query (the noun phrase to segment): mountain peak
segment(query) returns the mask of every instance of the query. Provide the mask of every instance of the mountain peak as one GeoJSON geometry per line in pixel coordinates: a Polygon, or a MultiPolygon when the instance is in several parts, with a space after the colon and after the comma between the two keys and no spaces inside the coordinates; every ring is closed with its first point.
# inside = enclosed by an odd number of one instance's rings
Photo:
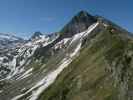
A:
{"type": "Polygon", "coordinates": [[[36,39],[40,37],[42,35],[44,35],[40,32],[39,31],[35,32],[32,36],[31,39],[36,39]]]}
{"type": "Polygon", "coordinates": [[[88,12],[81,10],[83,11],[78,12],[70,21],[69,23],[68,21],[68,25],[67,23],[60,32],[60,33],[65,35],[65,37],[68,36],[68,37],[73,35],[77,33],[79,33],[85,30],[91,25],[98,20],[94,19],[96,18],[92,16],[93,15],[88,14],[88,12]]]}
{"type": "Polygon", "coordinates": [[[92,17],[92,15],[90,15],[87,11],[82,10],[78,12],[76,16],[85,16],[83,17],[87,16],[85,17],[90,16],[92,17]]]}

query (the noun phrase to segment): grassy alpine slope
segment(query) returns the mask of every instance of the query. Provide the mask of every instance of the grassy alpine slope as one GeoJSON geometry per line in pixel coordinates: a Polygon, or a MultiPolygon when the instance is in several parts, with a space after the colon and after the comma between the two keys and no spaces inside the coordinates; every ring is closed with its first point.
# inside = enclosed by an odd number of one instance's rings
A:
{"type": "MultiPolygon", "coordinates": [[[[39,100],[133,100],[133,76],[132,78],[133,72],[133,38],[124,33],[120,30],[116,29],[115,27],[109,26],[109,27],[97,32],[94,36],[90,37],[83,42],[82,47],[80,54],[67,68],[63,70],[54,83],[49,87],[40,95],[39,100]]],[[[90,35],[94,34],[94,32],[90,34],[90,35]]]]}

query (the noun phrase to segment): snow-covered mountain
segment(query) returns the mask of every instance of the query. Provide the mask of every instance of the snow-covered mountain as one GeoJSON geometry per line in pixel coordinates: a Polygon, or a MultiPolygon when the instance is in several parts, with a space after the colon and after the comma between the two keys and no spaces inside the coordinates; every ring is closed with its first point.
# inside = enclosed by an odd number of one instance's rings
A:
{"type": "Polygon", "coordinates": [[[37,35],[37,33],[33,33],[35,34],[31,37],[31,39],[26,41],[26,40],[21,39],[14,36],[12,36],[5,34],[1,34],[1,41],[7,42],[7,41],[10,43],[4,45],[4,48],[1,48],[0,63],[1,66],[0,67],[1,71],[0,69],[0,79],[5,80],[5,79],[9,79],[15,75],[21,73],[23,70],[23,65],[24,65],[30,62],[30,60],[32,56],[37,48],[47,46],[49,44],[57,38],[57,36],[51,37],[41,34],[37,35]]]}
{"type": "Polygon", "coordinates": [[[21,43],[25,41],[23,39],[13,35],[12,34],[0,33],[0,48],[7,48],[10,47],[8,48],[14,47],[12,46],[19,44],[17,43],[21,43]]]}
{"type": "Polygon", "coordinates": [[[12,34],[0,33],[0,40],[4,40],[13,41],[24,40],[21,38],[17,37],[12,34]]]}
{"type": "Polygon", "coordinates": [[[22,46],[25,42],[25,40],[16,36],[12,35],[13,34],[0,33],[0,79],[1,79],[7,76],[9,73],[11,69],[10,67],[9,69],[10,62],[13,60],[14,56],[18,55],[17,54],[17,51],[16,50],[22,46]]]}
{"type": "MultiPolygon", "coordinates": [[[[116,99],[110,99],[113,100],[123,100],[120,98],[129,98],[123,93],[129,93],[128,88],[125,86],[130,86],[128,79],[132,75],[131,69],[129,76],[124,72],[132,68],[132,61],[133,51],[132,53],[133,40],[132,36],[125,30],[121,28],[104,18],[96,16],[92,16],[85,11],[81,11],[75,16],[72,19],[69,23],[64,26],[62,30],[57,33],[54,33],[50,35],[44,35],[39,32],[35,32],[31,38],[27,41],[23,42],[19,42],[20,39],[10,36],[6,36],[2,35],[0,40],[8,41],[9,39],[13,41],[18,41],[12,48],[4,53],[2,52],[0,56],[0,100],[79,100],[87,100],[91,99],[98,100],[98,99],[103,100],[107,98],[106,100],[110,100],[109,98],[118,98],[116,99]],[[114,95],[112,91],[119,92],[114,95]],[[115,84],[118,88],[116,90],[115,84]],[[119,89],[124,89],[124,92],[121,90],[119,89]]],[[[3,49],[4,51],[7,49],[3,49]]]]}

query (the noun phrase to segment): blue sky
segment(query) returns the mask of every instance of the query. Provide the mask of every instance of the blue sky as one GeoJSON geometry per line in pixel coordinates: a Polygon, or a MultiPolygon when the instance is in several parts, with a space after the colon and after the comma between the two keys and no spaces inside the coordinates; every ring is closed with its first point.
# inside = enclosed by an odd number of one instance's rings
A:
{"type": "Polygon", "coordinates": [[[132,14],[133,6],[133,0],[0,0],[0,32],[7,33],[15,33],[19,36],[28,37],[36,31],[40,31],[45,33],[49,33],[58,31],[59,30],[69,21],[71,17],[81,10],[85,10],[94,15],[100,15],[105,17],[113,21],[123,27],[127,29],[128,31],[133,32],[133,12],[132,14]]]}

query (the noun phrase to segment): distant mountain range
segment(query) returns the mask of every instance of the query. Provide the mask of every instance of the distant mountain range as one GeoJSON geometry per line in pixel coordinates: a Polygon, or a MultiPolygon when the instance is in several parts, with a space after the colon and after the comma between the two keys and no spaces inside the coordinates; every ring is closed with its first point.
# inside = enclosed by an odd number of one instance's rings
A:
{"type": "Polygon", "coordinates": [[[13,47],[14,43],[20,43],[24,42],[24,39],[20,38],[10,34],[0,33],[0,48],[5,47],[3,48],[9,47],[13,47]]]}
{"type": "Polygon", "coordinates": [[[84,11],[80,11],[58,32],[49,35],[45,35],[40,32],[35,32],[29,40],[25,40],[21,38],[12,35],[0,33],[0,100],[133,100],[133,39],[133,35],[124,29],[107,19],[100,16],[91,16],[88,12],[84,11]]]}

